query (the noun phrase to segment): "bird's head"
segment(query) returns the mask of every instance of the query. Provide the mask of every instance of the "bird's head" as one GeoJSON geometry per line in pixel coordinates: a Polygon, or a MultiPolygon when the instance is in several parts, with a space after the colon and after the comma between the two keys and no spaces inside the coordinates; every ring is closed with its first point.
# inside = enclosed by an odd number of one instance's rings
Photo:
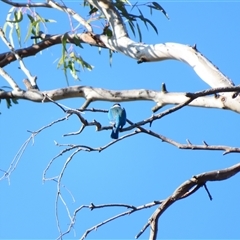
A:
{"type": "Polygon", "coordinates": [[[115,107],[120,107],[122,106],[118,103],[116,103],[112,106],[115,107]]]}

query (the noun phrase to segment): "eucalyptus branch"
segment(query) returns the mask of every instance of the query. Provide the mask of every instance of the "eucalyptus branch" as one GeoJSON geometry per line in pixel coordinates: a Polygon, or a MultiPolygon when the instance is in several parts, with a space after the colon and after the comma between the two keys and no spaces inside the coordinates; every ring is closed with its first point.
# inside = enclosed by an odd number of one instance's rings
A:
{"type": "Polygon", "coordinates": [[[81,238],[82,239],[86,238],[87,235],[92,231],[104,225],[109,222],[121,217],[132,214],[132,213],[145,209],[150,208],[157,205],[161,204],[161,201],[153,201],[153,202],[138,206],[138,207],[126,204],[113,203],[111,204],[94,205],[93,203],[90,203],[90,205],[83,205],[76,209],[75,210],[73,214],[71,219],[71,223],[68,228],[66,232],[65,232],[56,239],[58,239],[62,238],[62,237],[70,232],[73,227],[75,223],[78,212],[85,208],[87,208],[91,210],[91,211],[96,209],[114,207],[122,207],[130,209],[130,210],[124,212],[114,216],[92,227],[85,232],[81,238]]]}
{"type": "Polygon", "coordinates": [[[128,37],[127,31],[124,25],[123,20],[118,11],[111,1],[101,0],[88,0],[88,2],[98,8],[104,15],[108,21],[114,33],[112,37],[110,38],[106,36],[99,36],[100,40],[109,48],[122,53],[130,57],[138,60],[138,63],[147,62],[160,61],[170,59],[181,61],[187,63],[195,72],[200,78],[213,88],[220,87],[229,87],[233,86],[232,81],[228,78],[215,66],[205,57],[197,50],[196,45],[192,47],[181,44],[175,43],[153,44],[148,44],[138,43],[134,41],[128,37]]]}
{"type": "MultiPolygon", "coordinates": [[[[88,0],[89,3],[99,9],[104,15],[112,28],[113,36],[111,37],[104,35],[95,35],[95,37],[91,37],[92,41],[99,45],[99,43],[108,48],[122,53],[130,57],[138,60],[138,63],[146,62],[161,61],[169,59],[173,59],[187,63],[195,71],[198,76],[210,86],[214,88],[219,87],[232,87],[233,85],[232,81],[228,78],[215,66],[197,50],[196,45],[192,46],[188,46],[181,44],[175,43],[153,44],[145,44],[136,42],[129,38],[129,37],[122,18],[112,1],[102,0],[88,0]]],[[[49,0],[49,4],[53,4],[57,8],[62,8],[62,6],[58,5],[53,1],[49,0]]],[[[228,108],[232,103],[231,99],[230,102],[226,101],[225,104],[228,108]]],[[[33,53],[25,53],[25,56],[33,55],[33,53]]],[[[36,51],[30,48],[28,51],[32,50],[36,55],[36,51]]],[[[76,13],[72,12],[70,13],[74,15],[76,13]]],[[[57,43],[51,44],[49,45],[51,46],[57,43]]],[[[4,1],[9,3],[7,0],[4,1]]],[[[69,11],[65,9],[64,11],[69,11]]],[[[0,60],[1,62],[1,55],[0,60]]]]}
{"type": "Polygon", "coordinates": [[[182,184],[175,190],[171,196],[170,196],[164,201],[162,203],[154,213],[153,213],[148,222],[151,227],[150,228],[150,235],[149,240],[153,240],[157,239],[158,229],[158,221],[163,212],[175,202],[181,199],[186,194],[194,187],[199,185],[201,186],[205,185],[208,181],[221,181],[230,178],[236,174],[240,172],[240,163],[239,163],[225,169],[217,170],[199,174],[193,177],[182,184]]]}
{"type": "MultiPolygon", "coordinates": [[[[15,98],[38,102],[47,102],[51,101],[45,97],[47,96],[54,101],[72,98],[83,98],[90,103],[97,101],[122,102],[141,100],[150,101],[154,101],[157,105],[151,109],[155,112],[160,108],[166,105],[171,104],[184,104],[189,101],[188,106],[203,107],[209,108],[228,109],[240,113],[240,106],[239,102],[240,98],[234,93],[239,92],[240,87],[219,88],[201,91],[196,93],[187,93],[167,92],[162,90],[158,91],[143,89],[123,90],[115,91],[101,88],[97,88],[86,86],[71,86],[73,87],[62,88],[53,90],[45,91],[27,91],[11,92],[0,91],[0,99],[8,99],[15,98]],[[205,96],[211,94],[222,92],[225,94],[219,97],[211,96],[205,96]],[[228,91],[231,91],[230,95],[226,95],[228,91]]],[[[85,110],[82,107],[81,110],[85,110]]]]}
{"type": "MultiPolygon", "coordinates": [[[[22,59],[31,56],[33,56],[42,51],[57,44],[62,44],[62,39],[65,35],[67,43],[76,44],[76,36],[80,42],[81,43],[85,43],[90,45],[99,47],[104,48],[106,47],[102,42],[98,40],[95,34],[91,33],[69,34],[65,34],[47,35],[42,32],[40,32],[39,36],[42,40],[42,41],[36,44],[34,44],[29,47],[15,50],[15,53],[19,55],[22,59]]],[[[16,57],[14,53],[10,52],[0,53],[0,67],[3,67],[7,65],[16,60],[16,57]]]]}
{"type": "MultiPolygon", "coordinates": [[[[138,123],[134,123],[129,120],[126,121],[132,126],[122,129],[122,131],[126,131],[130,128],[135,127],[137,128],[136,132],[140,133],[144,133],[150,135],[159,139],[176,147],[180,149],[191,150],[209,150],[220,151],[224,151],[223,154],[224,155],[231,153],[240,153],[240,147],[234,147],[222,145],[210,145],[205,142],[204,140],[202,145],[196,145],[192,144],[187,138],[187,144],[182,144],[178,142],[150,130],[148,130],[140,126],[146,121],[147,123],[150,122],[149,119],[138,123]]],[[[164,111],[166,112],[161,113],[157,116],[162,117],[163,117],[170,113],[171,112],[178,110],[177,108],[171,108],[171,109],[164,111]]]]}
{"type": "MultiPolygon", "coordinates": [[[[87,0],[90,4],[94,6],[102,12],[110,24],[111,27],[113,31],[113,34],[115,39],[119,39],[123,37],[128,37],[127,29],[126,28],[124,22],[119,13],[114,6],[113,2],[110,0],[87,0]]],[[[106,35],[105,38],[104,36],[103,36],[105,40],[106,35]]]]}
{"type": "Polygon", "coordinates": [[[157,236],[157,226],[159,217],[163,214],[163,212],[175,202],[182,199],[188,197],[193,194],[203,186],[206,186],[207,181],[218,181],[225,180],[231,177],[240,172],[240,163],[237,164],[225,169],[212,171],[204,173],[199,174],[184,182],[175,190],[171,196],[164,200],[156,201],[136,207],[131,205],[125,204],[108,204],[96,205],[92,203],[89,205],[82,205],[74,211],[73,215],[70,218],[71,222],[66,232],[60,234],[60,236],[56,239],[61,239],[65,235],[69,233],[73,227],[75,223],[78,212],[85,208],[92,210],[101,208],[114,207],[125,207],[131,209],[121,213],[107,219],[101,222],[86,230],[80,239],[82,240],[86,238],[89,233],[110,222],[124,216],[131,214],[135,212],[158,205],[160,205],[157,210],[153,213],[148,222],[143,228],[136,236],[135,238],[139,238],[144,231],[151,225],[150,232],[150,239],[155,240],[157,236]]]}

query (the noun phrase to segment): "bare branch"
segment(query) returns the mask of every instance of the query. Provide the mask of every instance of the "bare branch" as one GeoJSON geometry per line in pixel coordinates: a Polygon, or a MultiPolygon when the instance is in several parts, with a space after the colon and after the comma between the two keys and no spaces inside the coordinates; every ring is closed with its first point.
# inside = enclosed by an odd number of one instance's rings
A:
{"type": "Polygon", "coordinates": [[[154,240],[157,238],[157,234],[158,222],[159,218],[168,207],[172,205],[175,201],[182,199],[183,196],[193,188],[193,187],[198,185],[203,186],[209,181],[220,181],[225,180],[231,177],[240,172],[240,163],[239,163],[225,169],[212,171],[200,174],[193,177],[182,184],[174,191],[172,195],[167,198],[161,205],[152,215],[149,220],[151,226],[150,231],[150,238],[148,239],[154,240]]]}
{"type": "Polygon", "coordinates": [[[81,151],[81,148],[77,148],[69,157],[66,161],[59,175],[57,182],[57,191],[55,205],[55,212],[57,225],[59,233],[62,237],[61,227],[60,226],[60,222],[58,214],[58,205],[59,197],[60,199],[64,205],[67,211],[68,215],[71,221],[71,218],[69,210],[62,196],[61,195],[61,181],[64,173],[67,167],[67,166],[76,154],[80,151],[81,151]]]}
{"type": "Polygon", "coordinates": [[[45,126],[34,132],[28,131],[31,132],[31,135],[24,143],[20,148],[19,150],[12,161],[7,171],[4,171],[4,175],[0,178],[0,181],[6,178],[10,179],[9,178],[11,174],[15,169],[22,156],[22,155],[26,149],[26,148],[32,139],[34,142],[34,137],[41,132],[47,128],[51,127],[52,126],[57,123],[58,123],[67,119],[69,115],[68,115],[64,117],[56,120],[45,126]]]}
{"type": "MultiPolygon", "coordinates": [[[[240,172],[240,164],[236,164],[231,167],[221,170],[217,170],[200,174],[193,177],[182,184],[175,190],[171,196],[164,200],[156,201],[136,207],[131,205],[125,204],[108,204],[96,205],[92,203],[89,205],[83,205],[76,209],[73,214],[70,218],[71,222],[66,232],[62,233],[57,239],[61,239],[65,235],[69,233],[73,227],[75,223],[76,217],[79,211],[80,211],[84,208],[88,208],[91,210],[102,208],[111,207],[126,207],[132,209],[127,211],[126,211],[109,218],[100,223],[99,223],[88,229],[85,232],[80,239],[82,240],[86,238],[89,233],[106,224],[116,219],[133,213],[153,206],[160,205],[157,210],[153,213],[148,222],[136,236],[135,238],[139,238],[144,231],[151,225],[150,232],[150,239],[156,239],[157,235],[157,229],[158,219],[167,208],[172,205],[175,201],[180,200],[189,196],[195,192],[203,186],[205,187],[207,181],[218,181],[225,180],[231,177],[240,172]]],[[[210,195],[209,190],[208,193],[210,195]]]]}
{"type": "Polygon", "coordinates": [[[80,16],[80,15],[70,8],[61,5],[52,0],[48,0],[47,3],[20,3],[14,2],[7,0],[1,0],[4,2],[9,5],[17,7],[21,7],[36,8],[42,7],[47,8],[52,8],[65,12],[69,14],[77,21],[81,24],[90,32],[92,32],[92,28],[90,24],[80,16]]]}
{"type": "Polygon", "coordinates": [[[19,62],[21,70],[24,72],[31,84],[34,88],[37,88],[37,86],[36,82],[37,78],[36,76],[32,76],[30,72],[26,67],[22,59],[14,49],[14,48],[11,44],[7,39],[5,36],[4,32],[3,31],[1,27],[0,30],[0,36],[5,44],[7,45],[10,50],[14,55],[15,57],[19,62]]]}
{"type": "Polygon", "coordinates": [[[78,212],[84,208],[88,208],[91,210],[103,208],[116,207],[122,207],[130,209],[130,210],[124,212],[116,215],[92,227],[87,230],[86,231],[82,236],[80,239],[82,239],[82,240],[87,237],[88,234],[94,230],[104,225],[109,222],[121,217],[132,214],[132,213],[145,209],[150,208],[157,205],[161,204],[161,201],[153,201],[153,202],[138,206],[139,207],[131,206],[133,205],[115,203],[111,204],[94,205],[92,202],[90,205],[83,205],[76,209],[73,214],[70,226],[69,227],[66,232],[65,232],[56,239],[59,239],[70,232],[73,227],[75,223],[76,217],[78,212]]]}
{"type": "Polygon", "coordinates": [[[195,145],[189,142],[187,143],[189,144],[182,144],[166,137],[162,135],[156,133],[149,130],[146,130],[142,128],[140,128],[140,131],[153,136],[160,139],[164,142],[168,143],[177,147],[180,149],[191,150],[209,150],[220,151],[224,151],[223,154],[224,155],[231,153],[240,153],[240,147],[234,147],[222,145],[204,145],[206,144],[200,145],[195,145]]]}

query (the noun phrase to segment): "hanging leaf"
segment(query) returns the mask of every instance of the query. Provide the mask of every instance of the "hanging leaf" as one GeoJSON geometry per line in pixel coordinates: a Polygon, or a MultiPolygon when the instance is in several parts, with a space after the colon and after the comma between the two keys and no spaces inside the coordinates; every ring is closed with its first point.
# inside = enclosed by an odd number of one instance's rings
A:
{"type": "Polygon", "coordinates": [[[133,4],[131,10],[131,11],[137,6],[138,2],[137,2],[133,4]]]}
{"type": "Polygon", "coordinates": [[[132,21],[128,20],[129,25],[134,35],[135,36],[136,36],[134,28],[135,27],[132,21]]]}
{"type": "Polygon", "coordinates": [[[52,19],[48,19],[42,18],[37,12],[36,14],[38,18],[38,20],[39,20],[43,23],[47,23],[48,22],[53,23],[54,21],[54,23],[58,21],[52,19]]]}
{"type": "Polygon", "coordinates": [[[6,99],[7,108],[9,109],[12,105],[11,104],[11,100],[10,99],[6,99]]]}
{"type": "Polygon", "coordinates": [[[77,70],[75,68],[75,61],[69,60],[68,63],[68,67],[70,70],[70,72],[73,78],[77,80],[79,80],[79,78],[77,74],[77,70]]]}
{"type": "Polygon", "coordinates": [[[89,11],[89,15],[91,15],[96,12],[98,11],[98,9],[94,7],[90,9],[92,10],[89,11]]]}
{"type": "Polygon", "coordinates": [[[21,35],[20,26],[19,22],[21,22],[23,18],[22,12],[19,10],[20,11],[16,11],[14,12],[15,22],[16,20],[15,25],[15,29],[17,34],[18,42],[21,48],[21,35]]]}
{"type": "Polygon", "coordinates": [[[110,48],[109,51],[109,63],[111,67],[112,65],[112,60],[113,52],[110,48]]]}
{"type": "Polygon", "coordinates": [[[112,30],[108,28],[109,29],[106,29],[104,33],[105,33],[106,36],[107,34],[108,38],[111,38],[112,36],[112,30]]]}
{"type": "Polygon", "coordinates": [[[62,55],[64,59],[65,62],[65,56],[67,51],[66,44],[68,35],[69,34],[65,33],[62,38],[62,55]]]}
{"type": "Polygon", "coordinates": [[[147,22],[146,24],[146,19],[139,8],[138,9],[138,10],[140,14],[139,18],[143,21],[147,29],[148,29],[147,22]]]}
{"type": "Polygon", "coordinates": [[[12,98],[12,102],[15,104],[18,104],[18,102],[16,98],[12,98]]]}
{"type": "Polygon", "coordinates": [[[75,45],[81,47],[79,48],[83,48],[82,44],[81,46],[81,41],[77,35],[74,35],[73,40],[75,45]]]}
{"type": "Polygon", "coordinates": [[[142,42],[142,37],[141,30],[137,22],[136,26],[137,24],[137,28],[139,37],[139,42],[142,42]]]}
{"type": "Polygon", "coordinates": [[[29,25],[27,34],[24,40],[25,43],[29,38],[33,30],[35,20],[31,15],[27,14],[28,17],[30,21],[30,25],[29,25]]]}
{"type": "Polygon", "coordinates": [[[150,20],[145,18],[145,21],[149,23],[155,31],[158,35],[158,31],[156,27],[150,20]]]}
{"type": "Polygon", "coordinates": [[[152,3],[155,7],[155,9],[159,10],[165,15],[168,20],[170,19],[167,13],[161,6],[161,5],[156,2],[152,2],[152,3]]]}
{"type": "Polygon", "coordinates": [[[85,61],[79,56],[75,56],[76,58],[76,62],[77,62],[81,65],[84,70],[85,68],[90,71],[93,69],[93,66],[88,63],[85,61]]]}
{"type": "Polygon", "coordinates": [[[7,22],[12,23],[18,23],[22,21],[23,17],[23,16],[21,11],[14,11],[14,20],[7,20],[7,22]]]}

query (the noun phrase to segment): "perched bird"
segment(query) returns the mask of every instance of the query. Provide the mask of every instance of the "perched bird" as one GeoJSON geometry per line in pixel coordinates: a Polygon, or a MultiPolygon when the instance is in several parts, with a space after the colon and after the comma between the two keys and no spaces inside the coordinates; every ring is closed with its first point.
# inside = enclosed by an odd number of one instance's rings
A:
{"type": "Polygon", "coordinates": [[[121,105],[119,103],[116,103],[109,109],[108,113],[108,117],[110,121],[114,123],[111,135],[111,138],[116,139],[118,139],[119,131],[126,123],[126,112],[124,108],[121,108],[121,105]]]}

